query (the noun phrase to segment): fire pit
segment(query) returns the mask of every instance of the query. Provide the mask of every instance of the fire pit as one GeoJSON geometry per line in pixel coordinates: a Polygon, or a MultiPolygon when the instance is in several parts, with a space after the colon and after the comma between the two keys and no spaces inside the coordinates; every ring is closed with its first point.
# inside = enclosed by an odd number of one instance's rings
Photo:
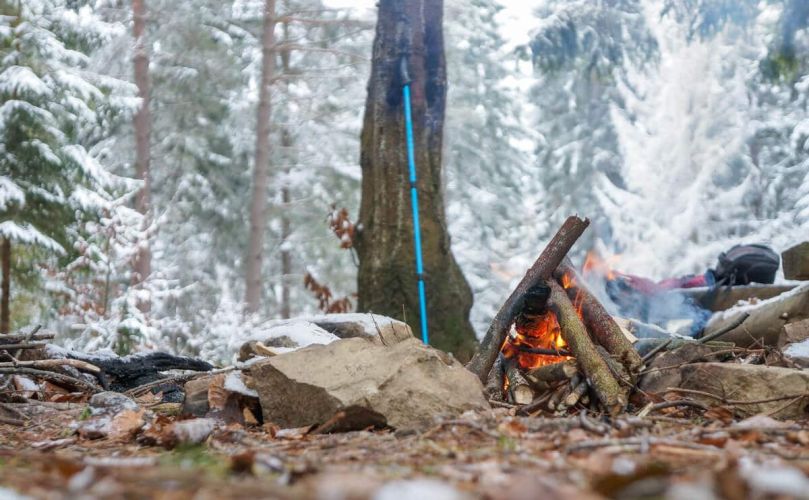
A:
{"type": "Polygon", "coordinates": [[[547,410],[561,412],[578,405],[615,415],[626,407],[629,393],[642,365],[641,359],[610,314],[587,288],[584,281],[565,255],[590,222],[585,219],[570,217],[551,241],[498,313],[484,339],[478,354],[469,366],[485,382],[491,399],[525,406],[523,412],[547,410]]]}

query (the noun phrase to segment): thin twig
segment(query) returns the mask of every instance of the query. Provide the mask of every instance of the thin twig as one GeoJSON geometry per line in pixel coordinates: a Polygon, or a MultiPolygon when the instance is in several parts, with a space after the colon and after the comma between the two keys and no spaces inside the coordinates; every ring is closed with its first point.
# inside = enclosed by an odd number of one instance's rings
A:
{"type": "Polygon", "coordinates": [[[712,340],[714,340],[722,336],[740,326],[747,320],[750,315],[750,312],[745,312],[730,324],[723,328],[715,332],[701,338],[696,341],[702,343],[706,343],[712,340]]]}
{"type": "Polygon", "coordinates": [[[24,367],[17,367],[15,368],[0,368],[0,374],[12,374],[29,375],[47,380],[59,385],[64,385],[92,393],[102,392],[102,388],[96,385],[83,380],[78,379],[74,377],[59,373],[50,371],[24,367]]]}
{"type": "Polygon", "coordinates": [[[672,343],[673,339],[668,339],[668,340],[660,344],[654,348],[641,358],[644,364],[650,360],[654,356],[658,353],[663,350],[667,347],[672,343]]]}
{"type": "Polygon", "coordinates": [[[759,404],[790,399],[796,399],[809,396],[809,392],[798,394],[784,395],[763,399],[746,401],[742,400],[728,400],[721,396],[707,392],[698,390],[681,388],[667,388],[665,392],[674,392],[705,396],[717,400],[728,405],[744,405],[759,404]]]}
{"type": "Polygon", "coordinates": [[[197,372],[163,378],[128,390],[124,394],[128,396],[137,396],[153,388],[164,384],[182,382],[186,382],[195,378],[200,377],[225,373],[236,370],[236,367],[228,367],[220,369],[203,372],[197,372]]]}

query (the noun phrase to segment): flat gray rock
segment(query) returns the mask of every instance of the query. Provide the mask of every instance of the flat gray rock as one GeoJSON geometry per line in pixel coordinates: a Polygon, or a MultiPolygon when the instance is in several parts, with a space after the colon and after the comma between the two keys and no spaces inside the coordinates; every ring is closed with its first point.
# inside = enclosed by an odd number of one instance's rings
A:
{"type": "Polygon", "coordinates": [[[436,417],[460,415],[463,411],[489,408],[479,379],[452,357],[413,338],[388,346],[360,338],[350,338],[323,345],[316,345],[260,361],[250,367],[253,388],[258,392],[264,420],[286,428],[328,423],[340,418],[340,425],[331,425],[336,430],[349,430],[382,425],[405,429],[423,428],[432,424],[436,417]]]}

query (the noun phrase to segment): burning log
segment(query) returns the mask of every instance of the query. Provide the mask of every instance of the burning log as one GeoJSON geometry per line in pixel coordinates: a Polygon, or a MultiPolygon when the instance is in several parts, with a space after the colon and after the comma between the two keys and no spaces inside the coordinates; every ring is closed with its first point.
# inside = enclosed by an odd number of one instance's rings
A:
{"type": "Polygon", "coordinates": [[[575,360],[568,360],[562,362],[541,366],[528,371],[525,376],[528,381],[534,384],[546,384],[571,379],[579,371],[575,360]]]}
{"type": "Polygon", "coordinates": [[[505,361],[506,375],[506,379],[508,383],[508,393],[512,402],[516,404],[523,405],[531,403],[534,398],[534,391],[531,387],[528,382],[522,374],[515,359],[509,359],[505,361]]]}
{"type": "Polygon", "coordinates": [[[476,354],[466,367],[478,376],[485,384],[489,373],[499,354],[516,315],[520,309],[523,296],[532,287],[552,277],[553,273],[567,254],[570,249],[589,225],[589,220],[571,216],[564,223],[503,305],[493,320],[476,354]]]}
{"type": "Polygon", "coordinates": [[[640,356],[626,337],[619,326],[605,308],[587,288],[584,281],[569,262],[566,258],[557,271],[561,278],[566,277],[573,284],[566,290],[571,300],[581,304],[581,308],[584,324],[589,332],[599,344],[605,348],[611,355],[615,356],[631,375],[633,379],[640,370],[643,364],[640,356]]]}
{"type": "Polygon", "coordinates": [[[553,280],[549,280],[551,291],[550,305],[557,317],[563,338],[576,359],[578,365],[588,379],[598,398],[610,414],[615,415],[626,407],[627,401],[622,389],[609,367],[606,360],[601,356],[590,338],[585,326],[579,318],[574,307],[563,288],[553,280]]]}

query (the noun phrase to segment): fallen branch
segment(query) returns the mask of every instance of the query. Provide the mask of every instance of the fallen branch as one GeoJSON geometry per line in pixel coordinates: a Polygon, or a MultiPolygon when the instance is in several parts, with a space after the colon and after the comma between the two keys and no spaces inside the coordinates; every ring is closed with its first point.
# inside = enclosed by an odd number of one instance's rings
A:
{"type": "Polygon", "coordinates": [[[547,282],[551,288],[550,308],[555,312],[561,329],[562,336],[574,356],[579,367],[589,381],[599,400],[611,415],[615,415],[624,409],[627,403],[624,392],[608,366],[606,360],[601,356],[590,338],[584,325],[579,318],[574,307],[562,287],[554,279],[547,282]]]}
{"type": "Polygon", "coordinates": [[[522,297],[528,289],[552,277],[553,273],[589,224],[589,220],[573,216],[567,219],[502,306],[493,320],[476,354],[466,367],[474,373],[485,383],[489,373],[501,349],[516,315],[520,308],[522,297]]]}
{"type": "Polygon", "coordinates": [[[485,389],[489,398],[494,400],[501,401],[505,401],[505,395],[503,390],[505,373],[504,366],[504,359],[502,355],[499,355],[488,376],[485,389]]]}
{"type": "Polygon", "coordinates": [[[64,386],[81,391],[93,393],[101,392],[103,389],[97,385],[63,374],[50,371],[24,367],[16,367],[12,368],[0,368],[0,374],[24,375],[28,375],[43,379],[61,386],[64,386]]]}
{"type": "Polygon", "coordinates": [[[777,396],[775,397],[748,401],[742,400],[728,400],[721,396],[709,392],[692,389],[680,388],[667,388],[665,392],[673,392],[696,395],[702,396],[714,399],[724,404],[733,406],[742,405],[752,405],[791,399],[797,399],[805,397],[809,397],[809,392],[787,395],[777,396]]]}
{"type": "Polygon", "coordinates": [[[0,362],[0,368],[6,368],[25,367],[41,369],[46,369],[59,368],[64,366],[68,366],[90,373],[100,373],[100,368],[94,365],[80,360],[68,359],[45,359],[47,360],[23,361],[0,362]]]}
{"type": "Polygon", "coordinates": [[[566,380],[571,378],[579,371],[575,360],[568,360],[562,362],[550,364],[529,370],[525,375],[526,379],[533,383],[548,383],[566,380]]]}
{"type": "Polygon", "coordinates": [[[13,351],[11,350],[33,349],[37,349],[46,347],[47,343],[41,342],[22,342],[24,343],[8,344],[0,344],[0,350],[13,351]]]}
{"type": "Polygon", "coordinates": [[[629,372],[630,378],[634,379],[636,374],[641,368],[643,363],[640,356],[614,319],[587,287],[583,279],[566,258],[558,268],[556,274],[559,279],[566,275],[572,282],[572,286],[567,289],[567,293],[570,299],[580,304],[583,318],[583,323],[596,342],[605,348],[609,354],[613,355],[629,372]]]}
{"type": "Polygon", "coordinates": [[[715,340],[731,331],[740,326],[749,318],[750,314],[749,312],[744,312],[734,319],[733,321],[719,329],[708,335],[702,337],[697,340],[697,342],[702,343],[706,343],[715,340]]]}

